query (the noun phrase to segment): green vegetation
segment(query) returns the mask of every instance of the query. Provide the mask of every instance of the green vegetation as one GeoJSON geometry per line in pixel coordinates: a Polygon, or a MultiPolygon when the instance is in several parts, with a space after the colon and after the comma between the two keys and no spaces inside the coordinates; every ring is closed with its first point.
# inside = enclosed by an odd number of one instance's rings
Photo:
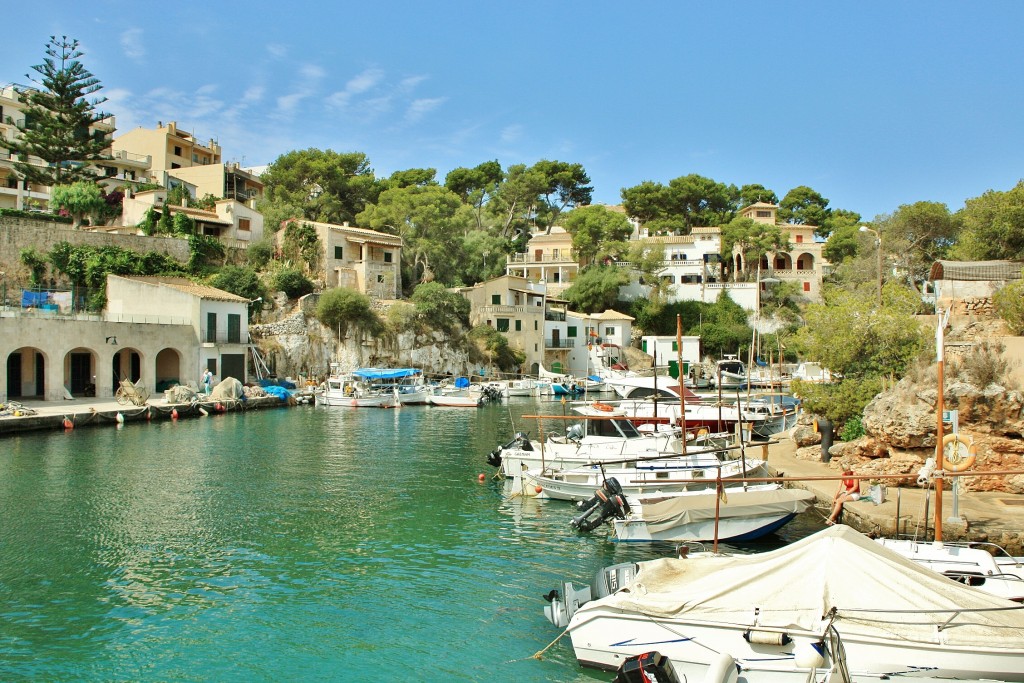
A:
{"type": "Polygon", "coordinates": [[[1017,335],[1024,335],[1024,278],[1004,285],[993,295],[993,302],[996,313],[1005,321],[1010,331],[1017,335]]]}
{"type": "Polygon", "coordinates": [[[78,181],[69,185],[60,185],[52,188],[50,202],[52,207],[66,211],[73,219],[72,228],[79,228],[83,223],[84,217],[98,215],[107,206],[101,188],[92,181],[78,181]]]}
{"type": "Polygon", "coordinates": [[[19,256],[21,263],[29,269],[30,275],[30,281],[33,286],[39,286],[42,282],[45,276],[48,261],[44,255],[37,251],[34,247],[20,249],[19,256]]]}
{"type": "Polygon", "coordinates": [[[508,340],[503,334],[486,324],[476,325],[469,333],[468,337],[481,355],[483,359],[499,368],[503,372],[517,372],[525,361],[526,357],[525,353],[509,346],[508,340]]]}
{"type": "Polygon", "coordinates": [[[50,38],[43,63],[32,67],[39,74],[38,78],[28,77],[39,87],[18,92],[24,102],[25,127],[14,141],[0,138],[0,148],[6,148],[19,157],[14,163],[15,172],[29,182],[53,187],[96,178],[86,162],[105,160],[104,151],[111,142],[106,133],[91,128],[109,116],[96,110],[107,98],[86,99],[103,88],[101,84],[77,59],[84,54],[78,50],[79,42],[63,36],[50,38]],[[29,163],[29,156],[39,157],[45,164],[29,163]]]}
{"type": "Polygon", "coordinates": [[[615,266],[596,265],[582,271],[570,287],[561,296],[571,303],[574,310],[590,313],[600,312],[613,307],[618,300],[619,288],[628,284],[630,279],[629,270],[615,266]]]}
{"type": "Polygon", "coordinates": [[[267,297],[267,291],[257,272],[249,268],[227,265],[220,270],[211,282],[212,286],[250,300],[267,297]]]}
{"type": "Polygon", "coordinates": [[[370,298],[355,290],[347,288],[333,288],[322,292],[316,310],[316,316],[320,322],[328,328],[337,330],[339,339],[343,338],[350,326],[369,334],[377,334],[384,328],[380,318],[372,308],[370,298]]]}
{"type": "Polygon", "coordinates": [[[272,285],[275,291],[283,291],[290,298],[294,299],[312,293],[314,289],[313,283],[299,270],[292,268],[283,268],[274,275],[272,285]]]}
{"type": "Polygon", "coordinates": [[[412,295],[411,300],[422,323],[431,328],[454,336],[459,330],[469,327],[470,302],[459,294],[447,290],[440,283],[430,282],[417,286],[412,295]]]}

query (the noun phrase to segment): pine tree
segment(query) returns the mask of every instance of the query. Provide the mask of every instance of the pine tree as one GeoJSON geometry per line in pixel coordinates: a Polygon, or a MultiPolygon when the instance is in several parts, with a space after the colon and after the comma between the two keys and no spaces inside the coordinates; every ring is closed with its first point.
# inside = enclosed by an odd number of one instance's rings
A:
{"type": "Polygon", "coordinates": [[[83,53],[78,50],[79,43],[64,36],[59,40],[51,35],[43,64],[32,67],[41,77],[25,76],[41,87],[18,91],[25,103],[25,127],[17,139],[9,141],[0,140],[0,144],[21,158],[14,163],[15,170],[29,182],[52,187],[82,180],[95,180],[96,176],[86,162],[108,159],[103,153],[111,144],[105,132],[91,130],[92,126],[109,116],[95,109],[107,98],[87,100],[87,96],[94,94],[102,88],[100,81],[77,60],[83,53]],[[29,155],[43,159],[45,165],[29,164],[29,155]]]}

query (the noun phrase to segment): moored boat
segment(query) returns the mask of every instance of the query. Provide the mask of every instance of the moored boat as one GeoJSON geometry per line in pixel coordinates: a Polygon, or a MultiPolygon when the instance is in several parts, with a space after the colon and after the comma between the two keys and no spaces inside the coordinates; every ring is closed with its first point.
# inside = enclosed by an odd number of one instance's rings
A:
{"type": "Polygon", "coordinates": [[[904,673],[946,678],[1024,681],[1024,608],[1018,604],[963,585],[913,563],[854,530],[836,525],[778,550],[752,555],[701,554],[684,559],[660,559],[639,563],[633,578],[606,597],[588,601],[586,592],[553,591],[546,613],[558,627],[566,626],[580,664],[614,671],[627,658],[655,649],[669,658],[677,672],[688,679],[703,680],[724,652],[732,657],[740,680],[776,683],[804,683],[813,671],[839,666],[851,676],[885,676],[904,673]]]}

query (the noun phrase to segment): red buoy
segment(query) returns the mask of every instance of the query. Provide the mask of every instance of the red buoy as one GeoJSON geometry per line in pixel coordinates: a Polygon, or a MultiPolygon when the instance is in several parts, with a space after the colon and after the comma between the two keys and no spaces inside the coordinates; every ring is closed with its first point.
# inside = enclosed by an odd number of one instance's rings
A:
{"type": "Polygon", "coordinates": [[[486,480],[485,474],[482,473],[478,475],[478,481],[483,482],[486,480]]]}
{"type": "Polygon", "coordinates": [[[63,420],[63,427],[67,430],[73,429],[74,428],[74,424],[69,418],[65,417],[63,420]]]}
{"type": "Polygon", "coordinates": [[[542,486],[538,485],[535,488],[535,492],[538,494],[542,493],[543,489],[542,486]]]}
{"type": "Polygon", "coordinates": [[[177,420],[179,416],[176,408],[173,408],[171,412],[171,416],[172,420],[177,420]]]}

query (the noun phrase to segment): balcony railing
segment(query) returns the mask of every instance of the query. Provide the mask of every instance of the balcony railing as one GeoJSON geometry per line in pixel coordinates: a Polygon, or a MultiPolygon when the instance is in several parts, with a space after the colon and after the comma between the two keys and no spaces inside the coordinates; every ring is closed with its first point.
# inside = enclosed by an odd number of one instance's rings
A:
{"type": "Polygon", "coordinates": [[[545,339],[545,348],[552,349],[566,349],[575,348],[576,344],[576,339],[545,339]]]}
{"type": "Polygon", "coordinates": [[[201,331],[201,341],[205,343],[230,344],[249,344],[248,336],[246,331],[241,331],[233,334],[229,334],[228,330],[217,329],[212,331],[204,328],[201,331]]]}
{"type": "Polygon", "coordinates": [[[571,254],[555,256],[550,254],[541,254],[539,257],[534,254],[529,254],[517,253],[509,255],[509,263],[566,263],[575,264],[577,259],[571,254]]]}

